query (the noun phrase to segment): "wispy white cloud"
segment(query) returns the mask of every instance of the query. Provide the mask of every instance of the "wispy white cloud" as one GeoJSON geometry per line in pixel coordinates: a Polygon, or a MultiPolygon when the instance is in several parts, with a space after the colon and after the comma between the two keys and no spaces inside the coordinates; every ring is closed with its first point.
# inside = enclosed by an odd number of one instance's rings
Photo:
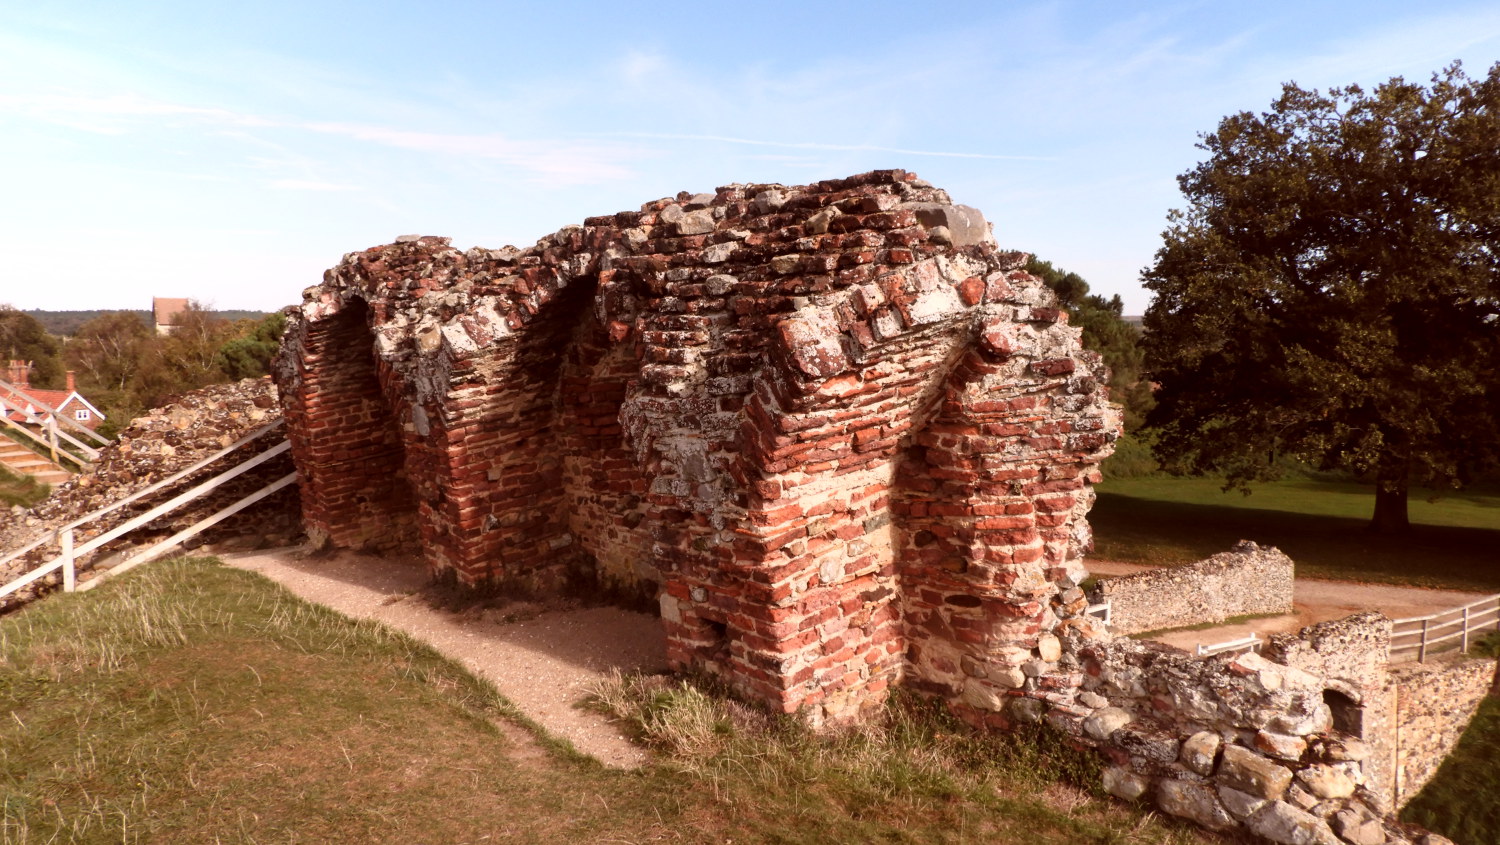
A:
{"type": "Polygon", "coordinates": [[[0,94],[0,107],[42,117],[53,115],[129,118],[180,116],[201,118],[216,123],[239,126],[271,126],[272,122],[258,116],[236,112],[227,109],[197,107],[168,102],[132,94],[105,96],[90,96],[52,93],[48,94],[0,94]]]}
{"type": "MultiPolygon", "coordinates": [[[[108,135],[121,135],[140,130],[158,128],[160,119],[186,119],[205,125],[214,133],[232,132],[239,140],[257,140],[252,130],[290,130],[337,136],[376,145],[448,157],[494,160],[544,179],[564,184],[582,184],[631,178],[636,174],[625,163],[646,153],[628,145],[552,139],[515,139],[499,134],[441,133],[362,124],[281,119],[219,107],[194,106],[131,94],[104,96],[46,93],[42,94],[0,94],[0,108],[80,131],[108,135]]],[[[272,187],[308,189],[319,180],[281,180],[272,187]]]]}
{"type": "Polygon", "coordinates": [[[713,142],[776,148],[848,152],[880,152],[916,156],[993,160],[1056,161],[1056,157],[910,149],[863,144],[843,144],[812,142],[785,142],[717,135],[629,132],[609,133],[615,136],[648,139],[713,142]]]}

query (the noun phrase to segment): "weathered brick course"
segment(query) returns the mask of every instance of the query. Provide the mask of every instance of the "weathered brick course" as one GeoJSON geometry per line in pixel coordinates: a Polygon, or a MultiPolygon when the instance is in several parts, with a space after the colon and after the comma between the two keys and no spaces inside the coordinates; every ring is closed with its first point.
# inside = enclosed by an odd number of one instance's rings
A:
{"type": "Polygon", "coordinates": [[[490,583],[549,590],[574,579],[658,602],[673,664],[719,675],[742,693],[815,722],[853,720],[902,679],[945,696],[980,722],[1004,703],[986,690],[1034,657],[1040,636],[1080,614],[1090,486],[1120,427],[1096,356],[1080,351],[1079,337],[1042,283],[1021,270],[1026,256],[996,251],[982,216],[904,171],[881,171],[806,186],[742,185],[647,203],[638,211],[589,218],[525,248],[454,250],[445,238],[415,237],[347,256],[292,312],[278,367],[310,531],[336,546],[380,547],[418,540],[434,572],[474,586],[490,583]]]}

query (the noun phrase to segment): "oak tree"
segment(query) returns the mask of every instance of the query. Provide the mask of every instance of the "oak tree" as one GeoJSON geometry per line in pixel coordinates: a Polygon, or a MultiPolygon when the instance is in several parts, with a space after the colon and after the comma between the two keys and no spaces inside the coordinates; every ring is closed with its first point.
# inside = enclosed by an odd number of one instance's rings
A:
{"type": "Polygon", "coordinates": [[[1356,86],[1320,92],[1288,84],[1268,112],[1231,114],[1198,144],[1208,158],[1178,179],[1188,207],[1174,213],[1144,284],[1157,295],[1145,317],[1147,364],[1158,387],[1150,422],[1159,428],[1158,454],[1189,470],[1224,472],[1232,485],[1275,477],[1284,454],[1326,469],[1341,468],[1369,476],[1377,487],[1372,529],[1397,532],[1408,527],[1406,500],[1411,485],[1459,486],[1500,459],[1500,63],[1473,80],[1455,63],[1423,86],[1395,78],[1368,92],[1356,86]]]}

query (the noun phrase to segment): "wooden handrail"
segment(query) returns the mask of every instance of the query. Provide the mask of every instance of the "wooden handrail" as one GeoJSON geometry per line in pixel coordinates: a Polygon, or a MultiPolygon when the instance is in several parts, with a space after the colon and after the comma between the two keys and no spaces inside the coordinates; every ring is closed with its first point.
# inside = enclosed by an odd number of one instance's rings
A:
{"type": "Polygon", "coordinates": [[[24,389],[0,379],[0,390],[9,390],[12,394],[26,395],[29,402],[52,415],[54,419],[59,419],[66,425],[94,439],[101,445],[108,445],[112,440],[105,436],[64,416],[55,408],[26,394],[24,389]]]}
{"type": "MultiPolygon", "coordinates": [[[[97,449],[82,442],[53,426],[52,432],[77,448],[91,461],[97,459],[99,453],[97,449]]],[[[0,394],[0,408],[12,410],[26,415],[31,418],[35,419],[36,415],[29,412],[23,407],[0,394]]],[[[12,420],[6,414],[6,419],[14,427],[29,431],[12,420]]],[[[51,412],[51,421],[55,422],[60,418],[56,412],[51,412]]],[[[33,435],[33,437],[46,445],[46,441],[33,435]]],[[[36,423],[41,424],[38,418],[36,423]]]]}
{"type": "MultiPolygon", "coordinates": [[[[284,424],[280,418],[253,430],[233,443],[178,472],[120,500],[72,521],[54,530],[72,529],[106,515],[122,507],[167,487],[265,435],[284,424]]],[[[51,540],[52,534],[44,534],[27,545],[0,558],[0,567],[51,540]]]]}
{"type": "Polygon", "coordinates": [[[1410,617],[1393,621],[1390,650],[1391,655],[1415,651],[1418,662],[1424,662],[1429,648],[1456,639],[1460,640],[1460,651],[1467,652],[1471,633],[1491,629],[1500,630],[1500,593],[1475,602],[1424,616],[1410,617]],[[1412,641],[1396,642],[1397,638],[1416,638],[1412,641]],[[1447,616],[1455,617],[1446,621],[1436,621],[1447,616]]]}
{"type": "MultiPolygon", "coordinates": [[[[130,520],[94,538],[63,555],[0,587],[0,599],[51,573],[71,565],[76,557],[96,550],[108,542],[219,487],[223,484],[289,450],[290,442],[285,440],[257,455],[130,520]]],[[[280,484],[290,483],[284,478],[280,484]]]]}
{"type": "Polygon", "coordinates": [[[65,457],[72,463],[81,468],[86,467],[90,461],[66,451],[57,451],[49,441],[12,419],[6,411],[7,404],[0,398],[0,418],[10,429],[23,435],[45,449],[56,458],[65,457]]]}
{"type": "Polygon", "coordinates": [[[295,471],[271,484],[241,499],[210,516],[114,566],[94,579],[78,586],[78,591],[88,591],[108,577],[112,577],[153,559],[172,547],[294,483],[298,479],[295,471]]]}
{"type": "Polygon", "coordinates": [[[1209,656],[1242,649],[1258,650],[1261,641],[1257,634],[1253,633],[1248,636],[1240,639],[1223,642],[1211,645],[1197,644],[1197,656],[1209,656]]]}

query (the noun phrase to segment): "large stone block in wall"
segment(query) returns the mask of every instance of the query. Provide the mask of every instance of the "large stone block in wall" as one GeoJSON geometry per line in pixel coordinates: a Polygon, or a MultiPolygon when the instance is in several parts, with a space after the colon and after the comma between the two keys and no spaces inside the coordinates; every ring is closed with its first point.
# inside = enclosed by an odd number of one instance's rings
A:
{"type": "Polygon", "coordinates": [[[524,248],[455,250],[444,238],[414,237],[349,255],[292,310],[276,372],[303,486],[304,520],[333,545],[419,544],[433,572],[473,587],[534,591],[586,586],[659,607],[672,663],[719,676],[745,695],[816,722],[855,720],[901,681],[944,697],[973,720],[1002,722],[1010,699],[1055,697],[1078,683],[1057,635],[1096,632],[1079,586],[1098,463],[1112,451],[1121,420],[1102,386],[1105,374],[1042,282],[1022,271],[1026,256],[998,251],[981,214],[904,171],[879,171],[805,186],[739,185],[649,202],[637,210],[588,218],[524,248]]]}

